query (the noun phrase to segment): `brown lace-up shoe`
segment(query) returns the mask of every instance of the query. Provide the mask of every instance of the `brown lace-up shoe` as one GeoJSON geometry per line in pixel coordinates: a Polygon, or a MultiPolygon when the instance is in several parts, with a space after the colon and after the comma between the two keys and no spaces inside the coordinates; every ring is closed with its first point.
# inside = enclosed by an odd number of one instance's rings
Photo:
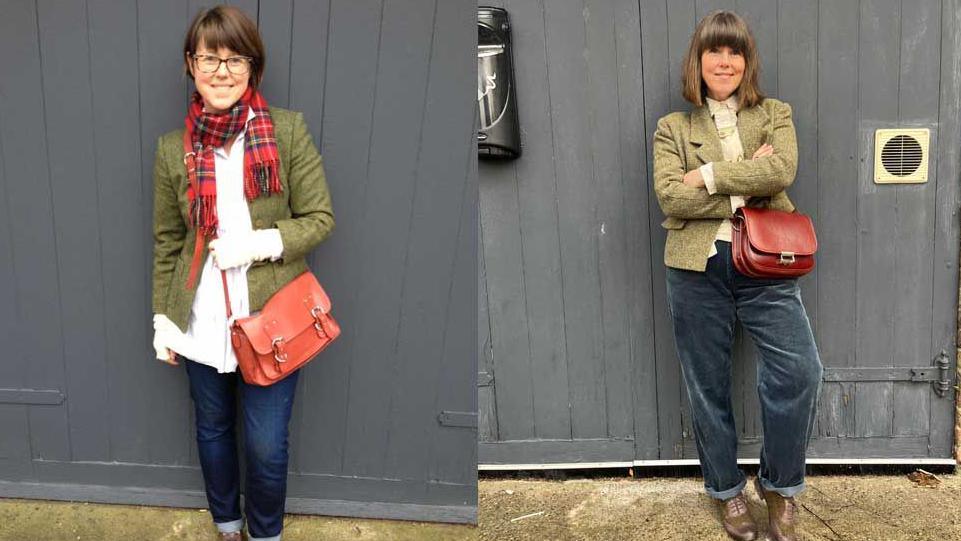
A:
{"type": "Polygon", "coordinates": [[[797,506],[794,497],[785,497],[773,491],[765,491],[756,477],[755,486],[758,494],[765,500],[768,509],[769,525],[767,536],[768,541],[797,541],[795,529],[797,506]]]}
{"type": "Polygon", "coordinates": [[[742,491],[735,496],[722,502],[723,518],[723,525],[725,530],[731,538],[741,541],[752,541],[757,539],[757,526],[750,513],[748,508],[746,499],[742,491]]]}

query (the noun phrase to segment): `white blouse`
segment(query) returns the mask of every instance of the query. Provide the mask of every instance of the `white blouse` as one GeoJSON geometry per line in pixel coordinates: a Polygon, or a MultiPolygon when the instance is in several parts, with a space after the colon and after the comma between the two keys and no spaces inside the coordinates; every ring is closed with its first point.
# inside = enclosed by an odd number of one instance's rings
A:
{"type": "MultiPolygon", "coordinates": [[[[236,372],[238,363],[230,341],[229,325],[232,321],[228,321],[220,270],[214,265],[212,256],[208,253],[202,271],[185,334],[176,329],[170,338],[170,349],[191,360],[216,368],[219,373],[236,372]]],[[[214,149],[217,198],[218,238],[249,234],[253,231],[248,207],[243,190],[245,127],[233,142],[229,155],[222,147],[214,149]]],[[[226,275],[233,318],[238,319],[250,315],[248,284],[246,274],[250,264],[228,269],[226,275]]],[[[283,247],[278,230],[275,239],[274,260],[281,256],[283,247]]],[[[255,115],[251,110],[248,115],[248,121],[255,115]]]]}
{"type": "MultiPolygon", "coordinates": [[[[710,112],[717,128],[724,160],[730,162],[736,162],[744,160],[744,152],[737,127],[738,95],[733,95],[723,101],[718,101],[705,97],[710,112]]],[[[716,193],[716,186],[713,173],[713,163],[708,163],[699,168],[707,191],[712,195],[716,193]]],[[[728,219],[723,219],[716,234],[715,240],[731,242],[732,238],[732,222],[728,219]]],[[[732,213],[746,204],[746,197],[737,195],[730,195],[732,213]]],[[[709,258],[718,252],[712,243],[709,258]]]]}

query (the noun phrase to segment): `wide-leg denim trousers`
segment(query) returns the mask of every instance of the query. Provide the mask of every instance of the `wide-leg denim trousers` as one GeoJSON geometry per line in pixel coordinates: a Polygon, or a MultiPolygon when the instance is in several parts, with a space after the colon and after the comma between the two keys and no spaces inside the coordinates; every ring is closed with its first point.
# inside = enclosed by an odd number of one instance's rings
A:
{"type": "Polygon", "coordinates": [[[181,357],[184,361],[190,384],[190,393],[195,406],[198,451],[210,513],[220,532],[240,531],[244,523],[240,506],[240,475],[235,427],[237,396],[239,390],[243,415],[246,468],[245,472],[244,511],[251,540],[279,541],[283,523],[288,463],[288,428],[299,371],[267,387],[246,384],[238,373],[218,373],[216,369],[181,357]]]}
{"type": "Polygon", "coordinates": [[[763,431],[759,478],[764,489],[789,497],[803,491],[806,449],[812,431],[823,369],[796,279],[775,280],[750,278],[738,272],[732,263],[730,242],[716,241],[717,254],[709,258],[705,272],[667,268],[668,301],[674,328],[675,343],[691,405],[695,437],[707,494],[721,500],[736,496],[746,484],[745,474],[737,466],[737,438],[731,398],[732,351],[736,320],[740,322],[758,349],[757,376],[763,431]]]}

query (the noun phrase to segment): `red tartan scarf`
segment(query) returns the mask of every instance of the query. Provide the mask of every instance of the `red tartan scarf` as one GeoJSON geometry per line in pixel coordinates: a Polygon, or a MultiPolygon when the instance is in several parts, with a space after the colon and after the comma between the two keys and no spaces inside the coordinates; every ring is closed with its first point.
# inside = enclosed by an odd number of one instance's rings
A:
{"type": "Polygon", "coordinates": [[[204,113],[202,97],[194,92],[185,122],[196,156],[196,171],[199,188],[199,198],[192,185],[188,187],[188,199],[190,203],[190,223],[192,227],[197,227],[206,238],[216,234],[217,228],[215,163],[214,148],[223,147],[226,142],[235,138],[246,125],[244,148],[244,194],[248,202],[260,196],[282,192],[279,174],[280,163],[273,126],[266,101],[259,92],[249,88],[229,111],[221,114],[204,113]],[[248,122],[248,107],[255,115],[248,122]]]}

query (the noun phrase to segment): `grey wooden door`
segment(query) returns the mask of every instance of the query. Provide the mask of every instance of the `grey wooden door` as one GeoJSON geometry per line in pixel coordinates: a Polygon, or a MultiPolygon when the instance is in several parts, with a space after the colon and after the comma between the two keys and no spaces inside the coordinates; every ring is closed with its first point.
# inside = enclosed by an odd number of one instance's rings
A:
{"type": "MultiPolygon", "coordinates": [[[[817,270],[802,280],[802,291],[826,370],[811,457],[825,459],[894,458],[950,458],[953,429],[953,389],[941,396],[930,379],[954,381],[958,287],[959,71],[961,48],[958,2],[930,0],[902,4],[901,0],[823,1],[509,0],[499,3],[511,13],[524,157],[510,164],[481,164],[482,276],[482,371],[488,385],[481,388],[481,464],[627,462],[697,458],[665,303],[662,217],[650,185],[650,143],[655,121],[666,113],[688,107],[680,96],[679,65],[695,23],[713,9],[733,9],[752,25],[762,58],[761,84],[766,93],[792,103],[800,150],[799,174],[789,193],[801,210],[813,216],[821,240],[817,270]],[[874,129],[922,126],[931,129],[930,177],[926,184],[881,186],[873,183],[874,129]]],[[[736,345],[735,406],[744,457],[757,457],[760,430],[753,346],[739,331],[736,345]]]]}
{"type": "MultiPolygon", "coordinates": [[[[240,6],[257,19],[269,53],[262,92],[270,104],[302,111],[324,158],[337,220],[337,231],[311,255],[311,265],[330,295],[344,334],[300,377],[292,423],[288,510],[295,512],[472,522],[476,516],[475,348],[476,220],[472,85],[476,42],[474,5],[464,0],[247,1],[240,6]]],[[[150,323],[152,169],[157,136],[181,126],[190,86],[182,73],[180,44],[189,20],[205,2],[145,0],[36,1],[0,0],[0,233],[0,495],[204,507],[185,373],[153,360],[150,323]]]]}

